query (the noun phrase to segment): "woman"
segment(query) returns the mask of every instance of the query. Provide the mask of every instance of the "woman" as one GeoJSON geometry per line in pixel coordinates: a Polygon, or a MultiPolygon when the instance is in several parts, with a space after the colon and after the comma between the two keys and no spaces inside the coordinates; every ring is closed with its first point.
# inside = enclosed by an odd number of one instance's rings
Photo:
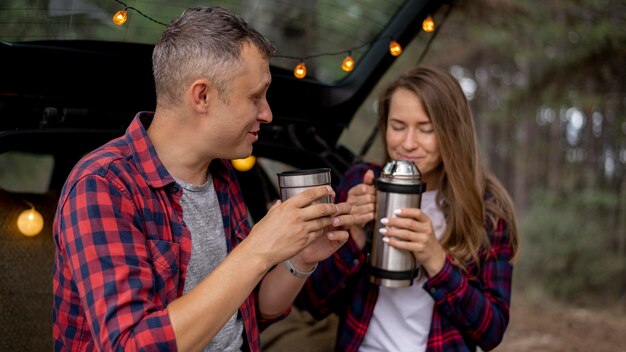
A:
{"type": "Polygon", "coordinates": [[[346,174],[339,188],[337,201],[349,201],[356,222],[351,229],[351,240],[329,259],[321,263],[301,293],[297,303],[318,318],[337,312],[339,322],[336,351],[475,351],[478,345],[482,350],[491,350],[500,343],[508,323],[513,260],[518,248],[518,232],[512,201],[503,186],[485,166],[480,156],[470,107],[457,81],[447,72],[435,68],[419,67],[399,77],[382,92],[379,103],[379,122],[386,153],[386,160],[411,160],[417,166],[427,187],[422,196],[421,209],[398,209],[395,216],[381,221],[385,225],[379,233],[367,234],[367,224],[374,220],[375,200],[374,178],[380,174],[381,166],[366,163],[353,166],[346,174]],[[390,246],[411,251],[423,270],[411,287],[391,288],[371,284],[367,275],[367,236],[381,236],[390,246]]]}

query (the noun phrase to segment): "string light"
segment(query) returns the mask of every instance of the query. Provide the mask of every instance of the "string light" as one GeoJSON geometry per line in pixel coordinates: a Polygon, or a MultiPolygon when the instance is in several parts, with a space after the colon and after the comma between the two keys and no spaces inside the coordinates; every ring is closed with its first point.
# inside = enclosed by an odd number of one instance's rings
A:
{"type": "Polygon", "coordinates": [[[249,171],[254,166],[256,161],[256,157],[253,155],[251,155],[246,158],[240,159],[235,159],[231,160],[231,162],[235,169],[242,172],[249,171]]]}
{"type": "Polygon", "coordinates": [[[125,3],[119,0],[112,0],[121,5],[125,7],[123,8],[125,9],[117,11],[113,17],[113,21],[116,25],[121,26],[126,22],[127,18],[127,11],[132,10],[136,12],[145,18],[155,23],[159,24],[163,26],[167,26],[167,24],[159,21],[145,14],[139,10],[131,6],[129,6],[125,3]]]}
{"type": "Polygon", "coordinates": [[[401,55],[402,51],[402,48],[400,44],[394,40],[392,40],[389,46],[389,51],[392,56],[397,56],[401,55]]]}
{"type": "Polygon", "coordinates": [[[422,24],[422,27],[424,31],[430,33],[434,31],[435,29],[435,24],[433,19],[429,14],[424,20],[422,24]]]}
{"type": "Polygon", "coordinates": [[[124,10],[120,10],[116,12],[112,19],[115,24],[119,26],[122,26],[127,20],[127,11],[125,8],[124,10]]]}
{"type": "Polygon", "coordinates": [[[354,59],[351,57],[351,53],[349,52],[342,62],[341,66],[342,70],[346,72],[350,72],[354,69],[355,63],[354,59]]]}
{"type": "Polygon", "coordinates": [[[300,62],[294,69],[294,76],[299,79],[304,79],[302,78],[306,77],[307,71],[306,64],[305,66],[304,61],[300,61],[300,62]]]}
{"type": "Polygon", "coordinates": [[[20,213],[17,219],[17,225],[18,229],[24,236],[31,237],[38,235],[42,230],[44,225],[44,221],[42,215],[37,211],[33,205],[29,203],[31,208],[20,213]]]}
{"type": "MultiPolygon", "coordinates": [[[[385,40],[385,38],[378,38],[371,42],[365,43],[357,47],[352,48],[340,52],[319,54],[298,58],[290,56],[280,55],[275,55],[276,58],[298,59],[299,63],[295,67],[293,73],[296,78],[301,79],[305,78],[307,73],[307,69],[305,64],[305,60],[321,56],[339,55],[345,53],[349,53],[344,58],[341,65],[342,70],[346,72],[351,72],[356,64],[355,60],[352,58],[351,51],[360,49],[381,40],[385,40]]],[[[113,21],[116,25],[121,26],[127,21],[129,9],[135,11],[145,18],[167,27],[167,24],[156,20],[148,16],[137,9],[126,4],[119,0],[112,0],[117,3],[123,5],[125,9],[117,11],[113,17],[113,21]]],[[[403,50],[401,45],[393,39],[386,39],[390,40],[389,49],[390,54],[395,57],[401,55],[403,50]]],[[[435,24],[431,15],[429,15],[422,21],[422,28],[428,33],[435,31],[435,24]]]]}

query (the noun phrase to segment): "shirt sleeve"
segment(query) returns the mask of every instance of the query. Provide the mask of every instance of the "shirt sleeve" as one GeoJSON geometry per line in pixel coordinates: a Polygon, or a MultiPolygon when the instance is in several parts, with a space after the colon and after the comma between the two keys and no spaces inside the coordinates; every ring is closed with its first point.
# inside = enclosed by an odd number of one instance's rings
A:
{"type": "Polygon", "coordinates": [[[68,261],[73,279],[80,298],[81,306],[86,315],[86,323],[99,350],[149,351],[154,350],[176,350],[175,337],[166,306],[167,297],[158,297],[163,290],[156,290],[154,286],[165,282],[162,277],[154,277],[153,266],[162,265],[162,272],[178,276],[178,244],[166,241],[153,241],[150,245],[142,225],[145,219],[125,189],[104,177],[92,175],[81,179],[75,184],[62,208],[60,220],[60,244],[68,261]],[[159,252],[160,263],[152,263],[152,251],[159,252]]]}
{"type": "Polygon", "coordinates": [[[448,256],[441,271],[427,280],[423,287],[433,298],[442,315],[448,319],[467,337],[484,350],[490,350],[494,348],[501,342],[509,320],[509,312],[511,292],[512,272],[511,260],[513,253],[510,243],[506,224],[501,219],[494,230],[490,235],[491,247],[488,253],[484,257],[480,266],[480,273],[477,277],[454,266],[448,256]]]}

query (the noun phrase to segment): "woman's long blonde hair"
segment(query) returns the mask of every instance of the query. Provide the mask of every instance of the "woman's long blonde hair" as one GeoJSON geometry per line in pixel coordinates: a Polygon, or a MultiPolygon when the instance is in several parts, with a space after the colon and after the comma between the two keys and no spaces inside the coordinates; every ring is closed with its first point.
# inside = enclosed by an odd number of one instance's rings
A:
{"type": "Polygon", "coordinates": [[[489,250],[490,246],[485,225],[495,227],[499,218],[506,223],[514,256],[518,247],[518,235],[517,222],[513,203],[508,193],[501,183],[486,167],[480,155],[474,123],[468,102],[458,82],[446,71],[431,67],[417,67],[399,77],[386,87],[380,96],[378,108],[379,124],[387,162],[389,157],[385,138],[391,97],[399,87],[416,93],[432,123],[442,160],[440,185],[438,201],[446,217],[447,226],[441,240],[443,247],[452,257],[455,264],[465,269],[471,261],[479,265],[479,254],[483,251],[489,250]]]}

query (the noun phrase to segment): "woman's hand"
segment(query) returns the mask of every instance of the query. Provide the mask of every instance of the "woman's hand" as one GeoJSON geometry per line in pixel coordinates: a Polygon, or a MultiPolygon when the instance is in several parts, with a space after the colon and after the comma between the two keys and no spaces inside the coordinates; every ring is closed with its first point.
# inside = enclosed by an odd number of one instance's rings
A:
{"type": "Polygon", "coordinates": [[[350,228],[352,236],[359,248],[363,249],[366,242],[365,225],[375,218],[375,211],[376,193],[374,185],[374,173],[372,170],[368,170],[365,174],[362,183],[351,188],[348,193],[346,202],[351,205],[351,209],[350,213],[354,219],[354,225],[350,228]]]}
{"type": "Polygon", "coordinates": [[[406,250],[412,252],[417,261],[426,271],[429,276],[435,275],[442,269],[445,262],[446,254],[444,250],[435,235],[432,223],[429,217],[419,209],[413,208],[405,208],[396,210],[394,217],[381,219],[381,223],[386,227],[381,227],[380,234],[374,234],[384,236],[383,240],[393,247],[406,250]]]}

